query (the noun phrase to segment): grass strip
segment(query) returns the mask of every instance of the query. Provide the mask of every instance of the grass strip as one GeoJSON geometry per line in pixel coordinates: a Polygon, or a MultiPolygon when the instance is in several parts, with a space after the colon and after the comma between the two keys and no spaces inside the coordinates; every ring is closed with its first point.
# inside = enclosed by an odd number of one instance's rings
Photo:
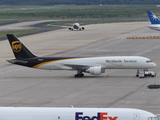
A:
{"type": "Polygon", "coordinates": [[[79,23],[80,25],[95,24],[111,23],[126,22],[135,22],[139,20],[77,20],[75,21],[67,21],[55,22],[48,24],[44,25],[44,27],[51,27],[66,26],[72,26],[74,22],[75,23],[79,23]]]}
{"type": "Polygon", "coordinates": [[[0,34],[0,39],[5,39],[6,37],[7,39],[6,34],[15,34],[16,36],[20,36],[30,34],[41,32],[44,30],[39,30],[29,29],[25,29],[27,30],[22,30],[8,31],[1,31],[0,34]]]}

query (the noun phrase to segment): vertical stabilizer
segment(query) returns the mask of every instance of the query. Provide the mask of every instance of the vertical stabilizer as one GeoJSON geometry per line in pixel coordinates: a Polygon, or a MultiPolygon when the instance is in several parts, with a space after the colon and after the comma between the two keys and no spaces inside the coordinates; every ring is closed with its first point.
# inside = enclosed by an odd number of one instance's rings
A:
{"type": "Polygon", "coordinates": [[[150,11],[147,11],[148,16],[150,20],[151,24],[160,24],[160,20],[159,19],[155,14],[150,11]]]}
{"type": "Polygon", "coordinates": [[[35,57],[37,57],[31,53],[18,39],[14,34],[7,34],[7,37],[11,46],[11,48],[13,52],[16,59],[30,58],[35,57]]]}

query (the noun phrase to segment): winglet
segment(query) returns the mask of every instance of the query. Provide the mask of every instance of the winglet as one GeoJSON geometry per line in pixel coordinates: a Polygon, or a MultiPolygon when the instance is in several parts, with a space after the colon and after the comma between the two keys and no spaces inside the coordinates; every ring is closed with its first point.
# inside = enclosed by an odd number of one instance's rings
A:
{"type": "Polygon", "coordinates": [[[160,21],[158,17],[153,13],[151,12],[153,11],[148,10],[147,13],[150,20],[151,24],[160,24],[160,21]]]}
{"type": "Polygon", "coordinates": [[[6,34],[7,37],[11,46],[13,52],[16,59],[30,58],[35,57],[37,57],[31,53],[20,41],[21,40],[17,40],[19,39],[13,34],[6,34]]]}

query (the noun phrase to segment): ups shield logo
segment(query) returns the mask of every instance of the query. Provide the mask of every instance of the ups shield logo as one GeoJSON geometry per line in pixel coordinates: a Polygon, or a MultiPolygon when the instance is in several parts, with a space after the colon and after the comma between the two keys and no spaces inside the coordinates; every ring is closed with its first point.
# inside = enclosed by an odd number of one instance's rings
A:
{"type": "Polygon", "coordinates": [[[12,42],[12,50],[15,52],[20,52],[22,48],[21,42],[19,41],[16,41],[12,42]]]}

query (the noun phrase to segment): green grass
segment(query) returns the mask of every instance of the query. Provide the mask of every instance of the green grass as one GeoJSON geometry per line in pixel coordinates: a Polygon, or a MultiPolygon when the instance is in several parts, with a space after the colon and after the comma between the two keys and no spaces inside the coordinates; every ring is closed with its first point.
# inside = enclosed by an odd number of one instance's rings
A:
{"type": "Polygon", "coordinates": [[[72,26],[74,22],[75,24],[76,22],[80,24],[80,25],[95,24],[109,23],[124,22],[134,22],[138,20],[104,20],[100,19],[102,20],[80,20],[72,21],[68,21],[54,22],[43,26],[47,27],[51,27],[66,26],[72,26]]]}
{"type": "Polygon", "coordinates": [[[15,34],[16,36],[30,34],[40,32],[43,30],[37,30],[29,29],[27,30],[22,30],[8,31],[4,31],[0,32],[0,39],[5,39],[6,38],[6,34],[15,34]]]}
{"type": "MultiPolygon", "coordinates": [[[[116,22],[127,22],[122,20],[110,20],[107,18],[136,18],[147,17],[146,9],[147,10],[152,10],[158,17],[160,14],[160,9],[155,6],[157,5],[101,5],[103,6],[95,5],[66,5],[60,6],[62,5],[50,6],[18,6],[0,5],[0,15],[1,17],[0,24],[3,24],[13,22],[23,21],[27,20],[46,19],[74,19],[76,20],[86,18],[98,18],[98,20],[85,20],[65,22],[55,22],[45,26],[48,26],[46,27],[59,26],[69,26],[76,22],[80,23],[81,25],[90,24],[105,23],[116,22]]],[[[18,31],[8,31],[0,32],[0,39],[5,38],[6,38],[5,34],[8,33],[13,33],[17,35],[27,34],[34,33],[41,31],[42,30],[22,30],[18,31]]],[[[132,21],[136,21],[134,20],[128,20],[126,21],[128,22],[132,21]]]]}
{"type": "Polygon", "coordinates": [[[156,13],[155,14],[159,15],[160,11],[160,9],[155,6],[157,5],[101,5],[103,6],[95,5],[66,5],[60,6],[56,5],[58,6],[0,6],[0,10],[4,10],[5,11],[0,11],[0,15],[3,19],[3,17],[14,18],[29,18],[52,19],[63,18],[61,19],[72,18],[112,18],[114,17],[119,18],[126,17],[130,18],[135,17],[147,17],[146,10],[151,10],[156,13]],[[10,10],[5,10],[7,9],[12,9],[10,10]]]}
{"type": "Polygon", "coordinates": [[[0,20],[0,26],[1,24],[14,23],[15,22],[19,22],[19,20],[0,20]]]}

